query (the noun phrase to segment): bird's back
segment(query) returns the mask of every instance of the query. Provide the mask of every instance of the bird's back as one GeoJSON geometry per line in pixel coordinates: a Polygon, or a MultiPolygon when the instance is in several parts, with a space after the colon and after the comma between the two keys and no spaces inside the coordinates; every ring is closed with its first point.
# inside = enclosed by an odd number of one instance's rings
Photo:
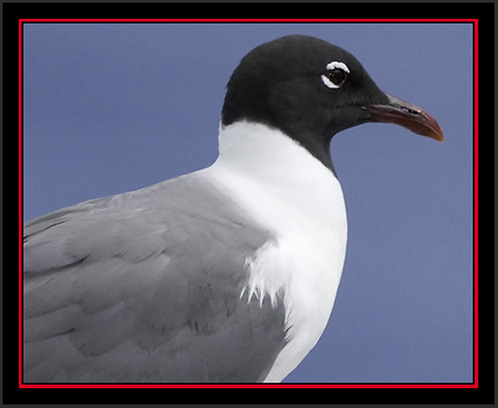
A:
{"type": "Polygon", "coordinates": [[[241,301],[240,296],[247,281],[246,258],[265,243],[269,236],[236,211],[234,206],[200,174],[194,173],[135,192],[86,202],[34,220],[25,226],[24,266],[24,381],[31,382],[244,382],[262,381],[285,343],[283,303],[272,305],[266,299],[262,304],[256,299],[241,301]]]}

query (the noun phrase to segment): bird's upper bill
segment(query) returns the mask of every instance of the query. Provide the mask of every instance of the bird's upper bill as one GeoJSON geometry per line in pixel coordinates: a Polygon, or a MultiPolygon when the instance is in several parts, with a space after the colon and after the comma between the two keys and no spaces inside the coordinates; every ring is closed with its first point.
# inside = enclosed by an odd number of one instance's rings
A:
{"type": "Polygon", "coordinates": [[[373,120],[379,122],[392,123],[403,126],[415,133],[432,138],[440,142],[444,142],[444,138],[442,130],[436,120],[428,113],[419,107],[393,96],[386,94],[388,101],[386,104],[373,104],[365,105],[363,108],[371,114],[373,120]]]}

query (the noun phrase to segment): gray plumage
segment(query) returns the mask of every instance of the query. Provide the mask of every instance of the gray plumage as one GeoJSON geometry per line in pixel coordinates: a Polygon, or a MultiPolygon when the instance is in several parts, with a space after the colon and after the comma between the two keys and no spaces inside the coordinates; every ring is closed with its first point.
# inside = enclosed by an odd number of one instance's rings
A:
{"type": "Polygon", "coordinates": [[[198,172],[137,191],[85,202],[36,219],[25,226],[24,267],[24,381],[30,382],[251,382],[263,380],[285,343],[284,308],[281,300],[274,306],[266,298],[262,304],[254,297],[247,303],[247,293],[240,299],[248,278],[246,259],[272,237],[252,221],[237,213],[235,204],[198,172]]]}

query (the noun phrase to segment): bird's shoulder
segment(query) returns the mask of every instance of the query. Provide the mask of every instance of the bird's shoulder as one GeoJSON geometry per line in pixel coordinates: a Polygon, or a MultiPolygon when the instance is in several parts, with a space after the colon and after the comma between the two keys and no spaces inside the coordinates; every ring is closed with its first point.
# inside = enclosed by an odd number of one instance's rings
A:
{"type": "Polygon", "coordinates": [[[84,262],[90,263],[112,258],[117,258],[129,263],[137,263],[160,254],[177,257],[188,252],[190,257],[210,251],[222,241],[224,247],[242,246],[256,250],[268,239],[268,234],[245,215],[237,211],[237,206],[206,178],[194,173],[136,191],[92,200],[56,211],[27,223],[24,229],[24,270],[28,273],[48,271],[84,262]]]}
{"type": "MultiPolygon", "coordinates": [[[[149,316],[150,308],[160,307],[169,312],[165,314],[150,314],[156,320],[150,323],[162,330],[180,326],[188,320],[202,321],[208,311],[212,314],[217,310],[233,307],[232,303],[238,298],[248,278],[246,259],[268,240],[268,234],[243,217],[209,185],[209,181],[199,176],[188,176],[162,183],[137,192],[93,200],[49,214],[25,225],[24,266],[25,318],[35,318],[65,310],[70,314],[82,314],[115,313],[112,308],[124,302],[136,312],[149,316]]],[[[54,331],[65,330],[65,324],[58,324],[54,331]]],[[[47,335],[55,334],[46,327],[47,335]]]]}

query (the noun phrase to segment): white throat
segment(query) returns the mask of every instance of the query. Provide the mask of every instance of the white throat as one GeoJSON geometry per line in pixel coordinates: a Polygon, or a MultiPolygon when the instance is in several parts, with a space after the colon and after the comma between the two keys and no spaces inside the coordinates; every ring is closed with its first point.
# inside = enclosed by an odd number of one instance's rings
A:
{"type": "Polygon", "coordinates": [[[332,309],[342,270],[346,251],[347,225],[344,199],[340,185],[334,174],[304,148],[282,132],[257,123],[239,122],[219,129],[219,158],[211,167],[205,170],[206,175],[238,202],[242,209],[275,237],[275,241],[266,243],[252,258],[245,260],[251,275],[246,290],[250,296],[262,297],[269,296],[274,302],[277,292],[284,293],[288,342],[280,354],[265,381],[280,381],[297,366],[316,343],[325,328],[332,309]]]}

